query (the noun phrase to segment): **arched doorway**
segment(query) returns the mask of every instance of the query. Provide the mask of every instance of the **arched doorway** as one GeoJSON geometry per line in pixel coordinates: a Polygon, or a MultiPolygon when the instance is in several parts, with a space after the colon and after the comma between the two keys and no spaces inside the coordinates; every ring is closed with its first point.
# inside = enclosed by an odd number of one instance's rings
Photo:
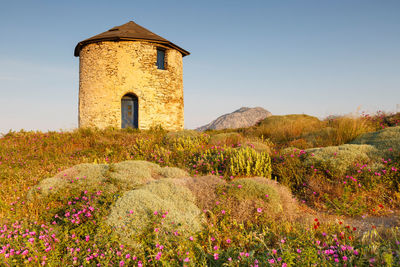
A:
{"type": "Polygon", "coordinates": [[[132,94],[127,94],[122,97],[121,102],[121,122],[122,120],[121,128],[127,128],[129,127],[134,128],[138,128],[138,98],[136,95],[132,94]]]}

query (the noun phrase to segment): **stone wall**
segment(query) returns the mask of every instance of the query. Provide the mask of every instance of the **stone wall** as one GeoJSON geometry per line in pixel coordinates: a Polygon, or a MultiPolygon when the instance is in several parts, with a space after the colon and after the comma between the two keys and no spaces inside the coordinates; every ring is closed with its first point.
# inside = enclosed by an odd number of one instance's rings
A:
{"type": "Polygon", "coordinates": [[[128,93],[133,93],[138,97],[139,109],[138,119],[139,123],[139,129],[148,129],[152,126],[160,125],[166,130],[182,130],[184,125],[184,113],[182,59],[182,54],[176,50],[154,43],[134,41],[124,41],[116,42],[107,41],[89,44],[83,47],[80,53],[79,111],[79,126],[104,128],[109,126],[121,128],[121,98],[128,93]],[[156,67],[157,54],[157,47],[162,47],[166,49],[166,70],[161,70],[156,67]]]}

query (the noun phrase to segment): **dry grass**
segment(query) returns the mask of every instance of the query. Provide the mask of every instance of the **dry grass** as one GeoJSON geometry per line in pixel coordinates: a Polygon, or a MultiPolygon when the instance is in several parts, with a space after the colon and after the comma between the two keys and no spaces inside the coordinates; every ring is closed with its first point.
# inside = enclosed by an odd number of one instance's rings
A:
{"type": "Polygon", "coordinates": [[[349,142],[353,140],[362,134],[374,131],[376,130],[376,128],[371,121],[358,117],[349,117],[343,116],[345,117],[340,117],[332,120],[328,120],[328,125],[331,129],[330,132],[322,139],[326,141],[324,143],[330,141],[334,145],[344,144],[349,142]]]}
{"type": "Polygon", "coordinates": [[[376,124],[367,118],[355,117],[349,117],[345,116],[332,119],[327,119],[321,122],[318,118],[302,114],[292,114],[294,115],[276,116],[272,116],[267,118],[257,125],[246,129],[239,130],[246,136],[268,139],[282,147],[288,146],[292,146],[304,149],[314,147],[340,145],[351,141],[361,134],[376,130],[376,124]]]}
{"type": "Polygon", "coordinates": [[[209,144],[213,145],[222,146],[230,146],[240,144],[243,142],[244,138],[239,133],[233,132],[229,132],[225,133],[220,133],[212,135],[211,136],[209,142],[209,144]]]}
{"type": "Polygon", "coordinates": [[[257,126],[253,128],[255,135],[259,137],[270,138],[273,142],[280,143],[287,142],[295,139],[303,134],[307,132],[315,131],[323,126],[323,122],[321,122],[318,118],[302,114],[292,114],[294,115],[277,116],[273,116],[269,117],[264,120],[257,126]]]}
{"type": "Polygon", "coordinates": [[[243,143],[244,146],[247,146],[252,148],[256,151],[260,153],[265,152],[269,154],[273,153],[272,152],[272,148],[274,147],[274,144],[267,139],[268,140],[263,140],[255,139],[257,140],[251,139],[246,139],[243,143]]]}

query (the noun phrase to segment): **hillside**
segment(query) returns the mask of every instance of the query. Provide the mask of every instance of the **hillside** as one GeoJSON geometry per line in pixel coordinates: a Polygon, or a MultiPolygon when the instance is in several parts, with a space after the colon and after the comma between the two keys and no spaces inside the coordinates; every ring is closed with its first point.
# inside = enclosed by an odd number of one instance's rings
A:
{"type": "Polygon", "coordinates": [[[194,131],[168,132],[158,128],[148,131],[124,130],[93,130],[83,129],[70,132],[11,132],[0,138],[0,259],[1,265],[84,265],[131,266],[142,265],[205,266],[248,265],[307,266],[317,264],[332,266],[399,264],[397,241],[400,237],[397,218],[399,204],[398,189],[400,178],[400,126],[396,126],[386,117],[338,118],[333,121],[319,120],[308,115],[271,116],[255,126],[228,131],[209,131],[205,134],[194,131]]]}

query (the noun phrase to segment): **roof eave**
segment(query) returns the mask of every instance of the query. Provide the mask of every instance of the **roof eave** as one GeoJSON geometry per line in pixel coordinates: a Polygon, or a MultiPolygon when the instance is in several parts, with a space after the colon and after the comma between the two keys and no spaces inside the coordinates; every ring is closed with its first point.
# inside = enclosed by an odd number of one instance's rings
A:
{"type": "Polygon", "coordinates": [[[183,57],[191,54],[189,52],[174,44],[168,41],[163,42],[165,41],[146,39],[139,38],[115,37],[111,37],[109,38],[103,38],[99,39],[85,40],[77,44],[74,50],[74,55],[75,57],[79,57],[80,52],[82,48],[86,45],[93,43],[101,42],[106,41],[145,41],[162,44],[168,46],[177,50],[181,53],[183,57]]]}

